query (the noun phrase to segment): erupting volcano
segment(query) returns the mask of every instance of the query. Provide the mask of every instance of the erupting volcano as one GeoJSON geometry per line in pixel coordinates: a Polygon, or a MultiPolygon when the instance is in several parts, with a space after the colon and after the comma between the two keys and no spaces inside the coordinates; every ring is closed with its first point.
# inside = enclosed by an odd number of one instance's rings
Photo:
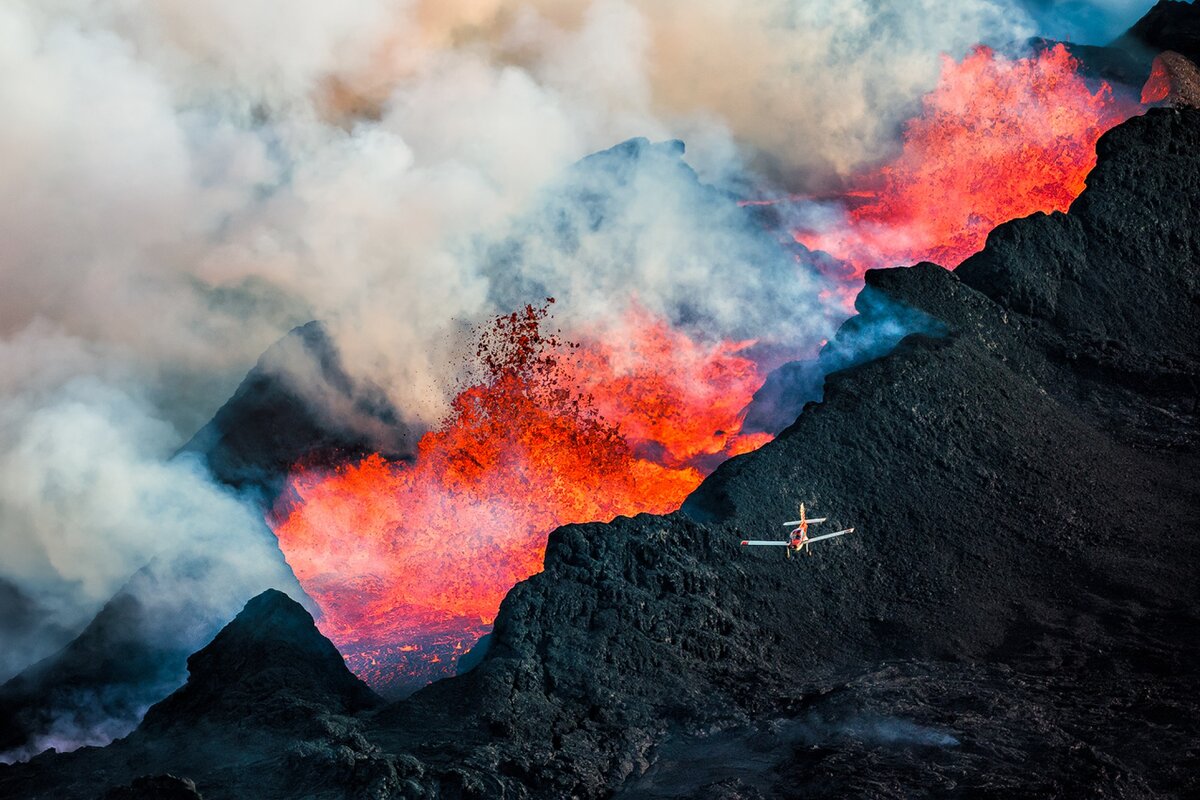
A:
{"type": "Polygon", "coordinates": [[[797,241],[848,262],[858,276],[871,268],[931,261],[951,268],[982,248],[988,234],[997,224],[1037,212],[1065,211],[1084,188],[1086,176],[1096,163],[1095,143],[1103,133],[1142,109],[1135,100],[1116,97],[1107,82],[1092,88],[1079,73],[1079,64],[1061,44],[1025,58],[1009,59],[981,45],[959,63],[944,57],[939,85],[923,99],[923,112],[906,125],[901,155],[876,172],[859,178],[847,196],[845,218],[837,223],[795,231],[797,241]]]}
{"type": "Polygon", "coordinates": [[[460,800],[995,796],[1200,797],[1200,536],[1200,223],[1200,0],[1128,3],[962,0],[958,2],[558,0],[301,3],[55,3],[0,2],[3,193],[0,227],[0,796],[40,800],[456,798],[460,800]]]}
{"type": "MultiPolygon", "coordinates": [[[[270,519],[282,550],[300,582],[321,608],[320,629],[338,645],[354,672],[384,692],[403,692],[455,672],[457,660],[489,629],[502,599],[514,584],[540,571],[547,534],[558,525],[674,510],[723,459],[755,449],[772,436],[740,433],[742,414],[765,374],[747,352],[753,341],[701,344],[633,303],[618,325],[576,331],[573,344],[543,330],[550,306],[530,307],[499,318],[481,333],[476,355],[483,376],[458,394],[444,423],[421,439],[414,462],[393,462],[378,454],[328,470],[298,466],[270,519]]],[[[794,233],[805,246],[830,253],[850,266],[837,293],[853,297],[867,268],[929,260],[952,266],[979,249],[994,225],[1038,211],[1065,210],[1084,187],[1100,135],[1141,108],[1135,100],[1117,98],[1106,83],[1090,88],[1074,58],[1060,45],[1023,59],[1009,59],[980,46],[959,63],[945,58],[939,84],[923,101],[923,113],[906,125],[903,150],[893,162],[858,181],[840,204],[850,209],[838,224],[794,233]]]]}
{"type": "Polygon", "coordinates": [[[549,306],[530,306],[497,319],[480,333],[476,357],[483,376],[454,397],[448,419],[421,439],[414,463],[394,463],[377,454],[331,471],[298,468],[272,520],[281,547],[302,585],[321,607],[320,629],[340,647],[353,671],[382,691],[402,691],[454,672],[457,658],[489,629],[501,600],[513,585],[540,570],[548,532],[563,523],[607,520],[640,512],[661,513],[674,509],[723,458],[750,450],[770,439],[766,434],[739,434],[741,412],[763,380],[757,364],[743,354],[752,342],[702,344],[638,308],[628,312],[616,335],[584,334],[576,344],[544,331],[549,306]]]}

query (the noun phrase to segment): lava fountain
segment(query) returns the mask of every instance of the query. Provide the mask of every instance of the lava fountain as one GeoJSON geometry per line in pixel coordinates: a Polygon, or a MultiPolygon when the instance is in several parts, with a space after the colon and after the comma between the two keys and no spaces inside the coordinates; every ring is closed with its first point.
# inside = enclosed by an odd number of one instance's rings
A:
{"type": "MultiPolygon", "coordinates": [[[[770,435],[740,433],[743,411],[765,375],[748,353],[753,342],[702,343],[634,305],[617,325],[573,331],[574,344],[544,331],[549,305],[503,315],[481,332],[476,356],[483,375],[457,395],[444,422],[421,439],[413,462],[390,462],[378,454],[331,470],[297,467],[269,520],[298,579],[321,608],[319,627],[343,652],[351,669],[381,692],[401,693],[455,672],[457,659],[489,630],[500,603],[512,585],[541,570],[547,534],[560,524],[674,510],[721,460],[762,445],[770,435]]],[[[1022,59],[1008,59],[980,46],[959,63],[945,59],[939,83],[923,102],[923,112],[906,126],[902,151],[890,164],[860,178],[836,203],[837,221],[794,232],[797,241],[844,261],[844,293],[852,296],[867,268],[932,260],[952,267],[980,248],[994,225],[1038,211],[1064,210],[1082,190],[1101,133],[1141,109],[1135,101],[1118,99],[1106,83],[1090,88],[1065,48],[1058,46],[1022,59]]]]}
{"type": "Polygon", "coordinates": [[[617,336],[584,335],[573,344],[543,330],[549,307],[529,306],[496,320],[480,334],[476,355],[483,377],[455,396],[448,419],[421,439],[414,462],[390,462],[377,454],[331,471],[299,468],[271,518],[280,546],[300,582],[321,608],[319,627],[342,650],[352,671],[383,692],[401,692],[454,672],[457,658],[489,629],[503,596],[515,583],[541,570],[547,533],[563,523],[613,519],[616,515],[674,510],[719,460],[763,444],[769,435],[740,435],[740,413],[763,380],[756,363],[742,354],[751,342],[700,344],[639,308],[629,312],[617,336]]]}
{"type": "Polygon", "coordinates": [[[1086,176],[1096,163],[1095,145],[1102,133],[1142,110],[1137,101],[1117,98],[1108,84],[1102,82],[1093,90],[1079,73],[1079,64],[1061,44],[1025,58],[1009,59],[980,46],[959,63],[945,57],[937,87],[923,99],[922,113],[905,125],[903,149],[891,163],[856,180],[841,204],[847,209],[843,220],[796,231],[796,240],[813,250],[822,250],[850,264],[860,277],[867,269],[932,261],[951,268],[982,248],[990,231],[998,224],[1037,212],[1065,211],[1084,188],[1086,176]]]}

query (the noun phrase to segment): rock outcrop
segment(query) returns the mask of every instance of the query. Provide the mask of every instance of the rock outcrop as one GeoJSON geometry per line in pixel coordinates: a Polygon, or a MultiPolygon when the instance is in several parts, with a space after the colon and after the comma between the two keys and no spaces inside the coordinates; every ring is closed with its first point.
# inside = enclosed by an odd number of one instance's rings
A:
{"type": "Polygon", "coordinates": [[[354,380],[346,371],[335,345],[322,324],[312,322],[296,328],[265,352],[229,400],[180,451],[199,454],[219,481],[242,490],[259,494],[267,507],[278,495],[290,470],[300,462],[319,463],[382,451],[397,459],[410,455],[415,441],[381,390],[354,380]]]}
{"type": "Polygon", "coordinates": [[[249,709],[265,709],[283,721],[297,721],[312,711],[351,714],[381,704],[381,699],[347,669],[343,658],[331,642],[319,633],[309,612],[281,591],[269,590],[249,601],[241,612],[208,645],[187,659],[189,676],[186,684],[147,712],[142,727],[146,730],[164,730],[183,725],[238,723],[249,709]]]}

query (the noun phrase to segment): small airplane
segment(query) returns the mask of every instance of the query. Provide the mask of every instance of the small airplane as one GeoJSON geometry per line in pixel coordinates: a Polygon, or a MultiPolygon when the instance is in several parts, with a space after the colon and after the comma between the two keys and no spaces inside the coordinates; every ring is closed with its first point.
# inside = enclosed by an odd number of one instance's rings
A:
{"type": "Polygon", "coordinates": [[[793,552],[798,552],[802,549],[810,553],[809,547],[811,543],[844,535],[853,532],[855,528],[850,528],[827,534],[810,538],[807,532],[808,526],[826,521],[825,517],[808,519],[803,502],[800,506],[800,519],[783,523],[784,527],[792,528],[789,538],[785,540],[741,540],[741,546],[783,546],[787,548],[786,555],[790,559],[793,552]]]}

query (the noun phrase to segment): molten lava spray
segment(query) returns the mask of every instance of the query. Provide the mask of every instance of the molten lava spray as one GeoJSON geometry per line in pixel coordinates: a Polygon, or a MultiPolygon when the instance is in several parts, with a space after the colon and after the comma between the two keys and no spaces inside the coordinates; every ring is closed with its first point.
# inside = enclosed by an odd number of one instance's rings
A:
{"type": "Polygon", "coordinates": [[[661,513],[673,510],[699,483],[714,462],[764,443],[769,435],[740,435],[740,412],[763,380],[756,363],[740,354],[750,342],[701,345],[643,311],[632,310],[619,330],[620,342],[587,336],[574,345],[542,331],[548,308],[530,307],[500,318],[482,333],[476,355],[484,377],[458,394],[443,425],[422,437],[414,463],[392,463],[377,455],[330,471],[299,469],[272,519],[282,550],[301,583],[322,609],[319,628],[339,646],[352,670],[380,690],[401,691],[454,672],[456,658],[488,631],[502,598],[515,583],[541,570],[547,533],[558,525],[642,512],[661,513]]]}
{"type": "Polygon", "coordinates": [[[1064,211],[1085,187],[1085,178],[1096,162],[1095,142],[1107,130],[1141,110],[1137,102],[1118,100],[1106,83],[1093,92],[1078,73],[1078,63],[1061,44],[1026,58],[1011,60],[979,46],[959,64],[946,57],[937,87],[923,99],[923,112],[905,126],[903,151],[893,162],[861,180],[849,195],[854,201],[842,224],[796,232],[796,240],[810,248],[823,250],[851,264],[858,276],[869,269],[930,260],[951,268],[981,248],[995,225],[1039,211],[1064,211]]]}
{"type": "MultiPolygon", "coordinates": [[[[635,306],[614,329],[578,332],[578,345],[542,331],[548,308],[525,307],[483,330],[476,355],[484,376],[457,396],[443,425],[422,437],[414,463],[392,463],[377,455],[330,471],[298,468],[271,519],[282,549],[304,588],[321,606],[320,629],[340,647],[352,669],[379,690],[402,691],[454,672],[456,659],[489,629],[501,600],[513,585],[541,569],[547,533],[560,524],[674,510],[720,460],[762,445],[770,435],[740,435],[741,413],[764,376],[745,352],[751,342],[699,343],[635,306]]],[[[1062,46],[1013,61],[980,46],[959,64],[946,59],[939,84],[925,99],[923,113],[906,126],[903,150],[896,161],[858,182],[843,225],[795,232],[798,241],[847,261],[846,292],[851,295],[866,268],[928,259],[952,266],[980,248],[994,225],[1037,211],[1064,210],[1082,190],[1100,134],[1139,109],[1135,103],[1117,101],[1107,84],[1090,91],[1062,46]]]]}

